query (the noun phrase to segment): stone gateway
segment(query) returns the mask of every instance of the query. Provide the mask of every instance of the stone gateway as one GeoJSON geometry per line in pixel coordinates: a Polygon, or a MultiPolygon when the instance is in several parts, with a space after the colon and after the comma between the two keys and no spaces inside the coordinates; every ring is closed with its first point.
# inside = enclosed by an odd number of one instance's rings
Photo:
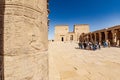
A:
{"type": "Polygon", "coordinates": [[[78,25],[74,25],[74,29],[73,32],[69,32],[69,26],[67,25],[59,25],[55,26],[55,37],[54,38],[55,42],[63,42],[76,41],[74,42],[79,41],[79,36],[83,33],[88,33],[89,31],[89,25],[87,24],[76,24],[78,25]]]}

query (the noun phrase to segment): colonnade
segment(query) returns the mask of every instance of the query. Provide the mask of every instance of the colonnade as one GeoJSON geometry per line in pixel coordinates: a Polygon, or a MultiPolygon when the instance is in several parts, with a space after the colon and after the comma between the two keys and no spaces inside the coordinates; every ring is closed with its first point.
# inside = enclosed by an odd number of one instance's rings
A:
{"type": "Polygon", "coordinates": [[[100,30],[99,30],[85,34],[81,34],[80,36],[83,36],[85,42],[86,41],[97,42],[101,42],[109,40],[111,44],[111,45],[116,46],[116,45],[120,46],[120,25],[116,26],[104,29],[100,30]]]}

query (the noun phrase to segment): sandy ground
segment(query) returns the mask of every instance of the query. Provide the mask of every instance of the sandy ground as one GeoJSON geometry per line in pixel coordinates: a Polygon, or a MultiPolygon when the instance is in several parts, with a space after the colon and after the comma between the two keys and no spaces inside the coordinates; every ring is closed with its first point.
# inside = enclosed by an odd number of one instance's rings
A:
{"type": "Polygon", "coordinates": [[[79,46],[75,43],[58,43],[52,42],[54,43],[49,43],[49,80],[120,80],[120,48],[113,48],[115,47],[107,48],[103,48],[100,50],[95,51],[83,50],[77,49],[75,48],[79,46]]]}

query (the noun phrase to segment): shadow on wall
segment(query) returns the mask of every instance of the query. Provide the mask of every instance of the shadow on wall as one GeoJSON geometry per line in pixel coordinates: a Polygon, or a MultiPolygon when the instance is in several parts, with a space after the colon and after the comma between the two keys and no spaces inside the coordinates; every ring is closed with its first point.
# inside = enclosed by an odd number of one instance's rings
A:
{"type": "Polygon", "coordinates": [[[5,10],[5,5],[4,7],[5,1],[6,0],[0,0],[0,80],[4,80],[4,15],[3,17],[5,10]]]}

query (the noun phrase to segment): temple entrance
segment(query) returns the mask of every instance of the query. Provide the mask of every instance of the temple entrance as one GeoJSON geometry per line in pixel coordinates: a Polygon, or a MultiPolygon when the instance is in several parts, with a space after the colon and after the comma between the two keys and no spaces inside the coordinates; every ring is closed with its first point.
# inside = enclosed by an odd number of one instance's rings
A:
{"type": "Polygon", "coordinates": [[[62,43],[64,40],[63,36],[61,39],[62,43]]]}

